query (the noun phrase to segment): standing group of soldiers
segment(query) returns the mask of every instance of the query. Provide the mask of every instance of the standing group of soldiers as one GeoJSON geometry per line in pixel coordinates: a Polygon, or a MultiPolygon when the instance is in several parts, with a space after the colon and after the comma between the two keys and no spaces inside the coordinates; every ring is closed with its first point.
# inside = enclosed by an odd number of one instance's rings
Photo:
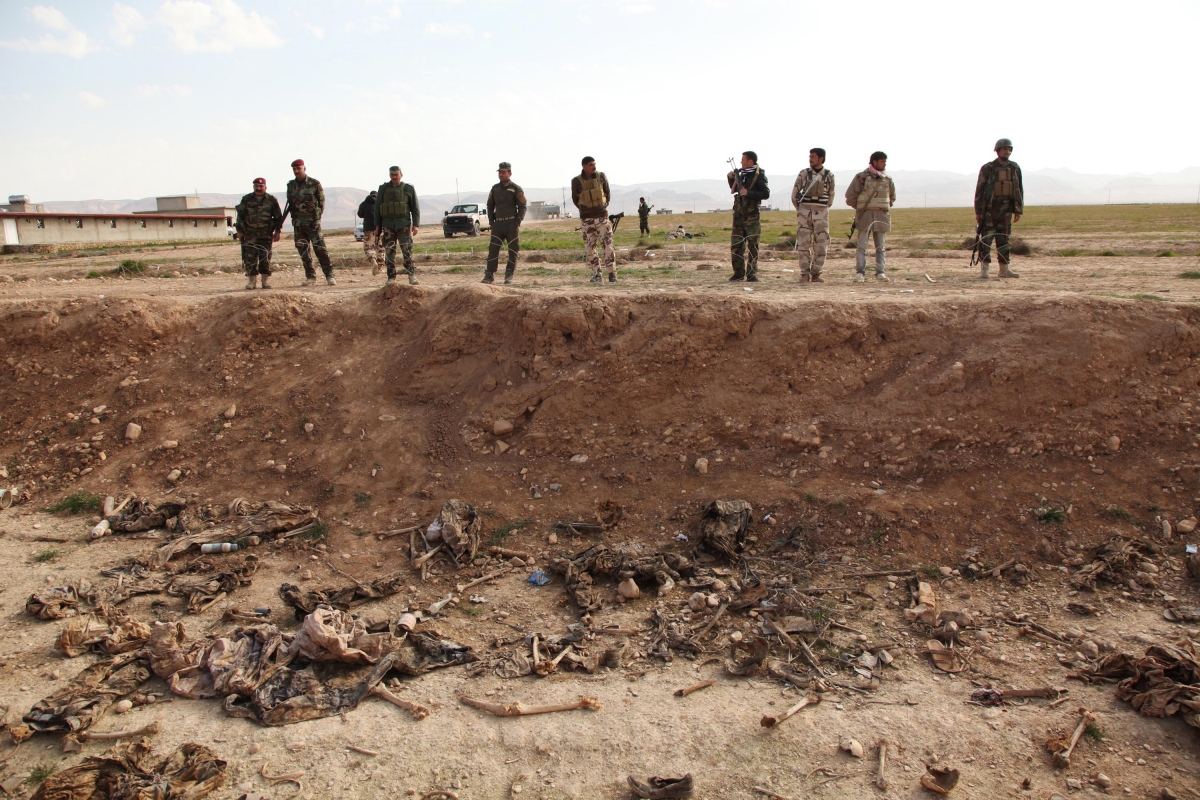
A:
{"type": "MultiPolygon", "coordinates": [[[[285,215],[292,214],[295,244],[305,268],[304,287],[315,284],[314,254],[329,285],[337,285],[320,225],[326,199],[320,182],[308,176],[302,159],[291,163],[295,178],[287,183],[287,206],[281,212],[277,198],[266,193],[266,179],[255,178],[252,193],[245,195],[237,206],[236,236],[241,242],[248,289],[269,287],[271,246],[279,240],[285,215]]],[[[389,168],[389,181],[370,193],[357,210],[364,221],[364,249],[375,275],[386,266],[388,284],[397,280],[396,253],[399,249],[409,284],[418,284],[412,258],[413,240],[419,229],[420,211],[415,189],[404,181],[399,166],[389,168]]],[[[1020,277],[1009,268],[1011,227],[1023,214],[1023,182],[1020,167],[1010,159],[1014,145],[1006,138],[995,142],[996,159],[980,168],[974,203],[977,225],[976,252],[983,280],[988,278],[993,244],[997,252],[1000,278],[1020,277]]],[[[796,243],[801,283],[821,283],[829,242],[829,211],[835,195],[835,175],[825,167],[826,150],[812,147],[808,166],[797,175],[790,197],[797,214],[796,243]]],[[[855,281],[865,280],[868,243],[875,244],[875,278],[886,282],[886,235],[891,229],[890,209],[896,202],[896,185],[886,172],[887,154],[878,150],[870,155],[868,168],[854,176],[845,195],[845,203],[856,211],[851,232],[858,231],[855,281]]],[[[760,203],[771,196],[767,178],[754,151],[744,151],[739,168],[728,173],[727,180],[733,199],[730,282],[757,282],[761,230],[760,203]]],[[[581,172],[571,180],[572,201],[578,209],[592,283],[617,281],[612,223],[608,211],[611,194],[608,179],[590,155],[582,159],[581,172]]],[[[483,283],[494,283],[502,244],[508,245],[504,284],[513,282],[519,253],[520,229],[528,206],[523,189],[512,181],[512,164],[501,162],[487,200],[491,237],[483,283]]],[[[641,234],[648,234],[650,206],[641,197],[638,208],[641,234]]]]}

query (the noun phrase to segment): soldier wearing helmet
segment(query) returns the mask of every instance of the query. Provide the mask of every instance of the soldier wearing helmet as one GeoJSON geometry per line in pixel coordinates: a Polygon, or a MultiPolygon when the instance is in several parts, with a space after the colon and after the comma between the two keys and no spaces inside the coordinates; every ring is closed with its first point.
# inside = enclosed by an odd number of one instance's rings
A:
{"type": "Polygon", "coordinates": [[[994,241],[998,256],[1001,278],[1015,278],[1020,276],[1010,269],[1010,237],[1013,223],[1019,221],[1023,213],[1023,185],[1021,169],[1016,162],[1009,160],[1014,146],[1009,138],[1000,138],[995,145],[996,159],[982,166],[979,173],[974,204],[979,236],[979,256],[981,267],[980,279],[987,279],[991,261],[991,248],[994,241]]]}

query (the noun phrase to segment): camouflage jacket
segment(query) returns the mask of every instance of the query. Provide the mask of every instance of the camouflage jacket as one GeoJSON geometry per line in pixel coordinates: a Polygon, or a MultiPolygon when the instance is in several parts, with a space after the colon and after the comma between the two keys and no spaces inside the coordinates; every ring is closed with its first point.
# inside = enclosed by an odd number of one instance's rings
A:
{"type": "Polygon", "coordinates": [[[493,221],[506,221],[514,218],[519,225],[523,221],[527,207],[526,198],[522,188],[510,180],[507,185],[500,181],[491,188],[486,204],[489,219],[493,221]]]}
{"type": "Polygon", "coordinates": [[[644,218],[648,218],[651,208],[649,205],[643,202],[639,204],[637,211],[639,217],[644,218]]]}
{"type": "Polygon", "coordinates": [[[793,206],[798,209],[801,204],[818,204],[828,207],[832,205],[835,192],[835,175],[824,167],[818,170],[808,167],[799,172],[793,187],[791,199],[793,206]]]}
{"type": "Polygon", "coordinates": [[[1023,183],[1021,170],[1018,164],[1012,161],[1003,162],[998,158],[981,166],[976,188],[974,206],[976,214],[980,215],[986,212],[1023,214],[1023,183]]]}
{"type": "Polygon", "coordinates": [[[294,179],[287,183],[287,200],[290,205],[290,213],[294,224],[311,224],[320,222],[325,204],[325,198],[321,183],[313,177],[307,177],[302,181],[294,179]]]}
{"type": "Polygon", "coordinates": [[[727,183],[732,190],[736,181],[738,186],[743,186],[747,188],[747,193],[744,197],[740,193],[734,195],[734,210],[743,213],[758,214],[760,201],[770,198],[770,192],[766,172],[757,166],[750,169],[740,169],[735,172],[727,173],[727,183]]]}
{"type": "Polygon", "coordinates": [[[277,198],[266,192],[261,198],[250,192],[244,195],[236,207],[237,216],[235,226],[237,232],[245,235],[266,237],[271,236],[282,228],[283,224],[282,212],[277,198]]]}

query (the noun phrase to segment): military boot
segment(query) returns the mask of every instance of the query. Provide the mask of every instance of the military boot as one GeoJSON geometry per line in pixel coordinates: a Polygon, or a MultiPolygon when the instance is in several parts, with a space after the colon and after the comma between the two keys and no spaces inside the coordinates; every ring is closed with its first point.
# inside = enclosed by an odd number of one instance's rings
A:
{"type": "Polygon", "coordinates": [[[490,284],[494,283],[494,273],[487,271],[480,283],[486,284],[490,284]]]}
{"type": "Polygon", "coordinates": [[[309,277],[302,282],[301,286],[305,287],[310,286],[314,286],[316,282],[314,278],[309,277]]]}
{"type": "Polygon", "coordinates": [[[979,276],[981,280],[986,280],[989,278],[990,262],[985,260],[980,262],[981,271],[979,276]]]}
{"type": "Polygon", "coordinates": [[[1000,265],[999,278],[1016,278],[1020,277],[1018,273],[1013,272],[1010,268],[1008,262],[1001,262],[1000,265]]]}
{"type": "Polygon", "coordinates": [[[810,276],[810,281],[814,283],[823,283],[824,281],[821,276],[820,272],[813,272],[810,276]]]}
{"type": "Polygon", "coordinates": [[[270,287],[268,282],[269,276],[264,273],[261,277],[261,289],[269,289],[270,287]]]}
{"type": "Polygon", "coordinates": [[[608,281],[612,283],[617,282],[617,276],[615,272],[608,272],[608,281]]]}
{"type": "Polygon", "coordinates": [[[247,284],[245,288],[247,290],[252,290],[256,288],[258,275],[257,274],[249,275],[247,284]]]}
{"type": "Polygon", "coordinates": [[[591,283],[598,283],[602,282],[602,275],[598,272],[596,272],[589,281],[591,283]]]}
{"type": "Polygon", "coordinates": [[[513,283],[514,275],[514,271],[506,270],[504,277],[503,284],[509,285],[513,283]]]}
{"type": "Polygon", "coordinates": [[[331,275],[326,277],[326,282],[328,286],[336,286],[337,283],[334,277],[331,275]]]}
{"type": "Polygon", "coordinates": [[[419,285],[419,282],[414,273],[408,273],[408,281],[410,285],[419,285]]]}

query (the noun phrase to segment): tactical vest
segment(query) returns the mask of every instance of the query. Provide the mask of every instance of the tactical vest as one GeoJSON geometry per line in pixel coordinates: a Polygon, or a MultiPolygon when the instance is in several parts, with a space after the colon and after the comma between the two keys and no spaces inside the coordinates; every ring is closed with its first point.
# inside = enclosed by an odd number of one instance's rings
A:
{"type": "Polygon", "coordinates": [[[1015,194],[1015,170],[1010,166],[998,166],[995,173],[993,192],[993,198],[1013,198],[1015,194]]]}
{"type": "Polygon", "coordinates": [[[243,226],[249,233],[268,233],[273,232],[275,224],[270,196],[266,195],[261,199],[252,194],[244,197],[237,210],[240,212],[243,226]]]}
{"type": "Polygon", "coordinates": [[[290,212],[294,221],[314,221],[320,218],[320,208],[317,202],[317,181],[306,178],[302,183],[296,180],[289,182],[288,198],[290,205],[290,212]]]}
{"type": "Polygon", "coordinates": [[[522,193],[521,188],[511,181],[507,187],[500,183],[496,184],[491,191],[491,198],[494,205],[497,218],[503,221],[517,216],[519,210],[518,195],[522,193]]]}
{"type": "Polygon", "coordinates": [[[603,184],[600,177],[601,173],[597,173],[595,178],[590,179],[580,176],[581,188],[579,203],[580,208],[595,208],[607,206],[608,200],[604,195],[603,184]]]}
{"type": "Polygon", "coordinates": [[[880,209],[885,211],[890,209],[890,179],[885,176],[876,176],[868,172],[864,180],[863,187],[858,196],[856,204],[856,210],[861,211],[868,209],[880,209]]]}
{"type": "Polygon", "coordinates": [[[381,218],[406,218],[410,215],[404,181],[395,186],[389,182],[380,189],[377,200],[379,211],[381,218]]]}
{"type": "Polygon", "coordinates": [[[823,168],[819,174],[814,171],[810,167],[804,171],[808,173],[808,180],[812,182],[808,187],[807,191],[799,198],[799,202],[817,202],[826,203],[828,199],[829,193],[827,186],[826,179],[829,173],[823,168]]]}

